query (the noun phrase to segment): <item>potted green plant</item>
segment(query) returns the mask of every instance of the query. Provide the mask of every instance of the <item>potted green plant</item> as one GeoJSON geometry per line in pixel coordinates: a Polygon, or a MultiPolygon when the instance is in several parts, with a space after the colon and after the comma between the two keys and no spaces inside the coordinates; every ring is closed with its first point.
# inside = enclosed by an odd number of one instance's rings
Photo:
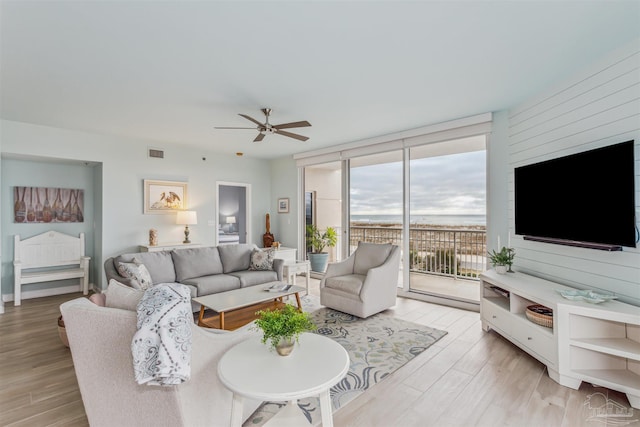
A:
{"type": "Polygon", "coordinates": [[[300,334],[307,331],[312,331],[316,329],[316,325],[311,320],[309,314],[301,311],[287,303],[282,309],[262,310],[256,313],[259,317],[255,322],[257,327],[263,332],[262,343],[266,344],[269,340],[270,347],[275,348],[279,355],[285,356],[289,355],[293,349],[294,343],[297,342],[300,334]]]}
{"type": "Polygon", "coordinates": [[[325,247],[332,247],[336,246],[338,236],[336,230],[332,227],[327,227],[324,233],[320,231],[315,224],[306,226],[306,234],[308,253],[308,257],[313,271],[324,273],[328,262],[328,253],[324,252],[325,247]]]}
{"type": "Polygon", "coordinates": [[[491,263],[494,267],[497,273],[502,274],[507,273],[507,266],[509,271],[511,271],[511,266],[513,262],[515,255],[515,250],[512,248],[502,247],[500,251],[498,252],[494,250],[488,253],[489,259],[491,263]]]}

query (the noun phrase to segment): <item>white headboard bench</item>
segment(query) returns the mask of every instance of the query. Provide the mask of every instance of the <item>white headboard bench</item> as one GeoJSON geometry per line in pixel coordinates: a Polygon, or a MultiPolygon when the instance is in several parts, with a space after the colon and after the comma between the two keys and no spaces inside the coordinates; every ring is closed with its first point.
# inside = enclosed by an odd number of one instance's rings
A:
{"type": "Polygon", "coordinates": [[[84,295],[88,295],[89,275],[89,263],[90,257],[85,256],[85,233],[80,233],[79,238],[54,231],[49,231],[23,240],[21,240],[19,235],[14,235],[14,304],[18,307],[21,303],[21,289],[23,285],[50,281],[80,278],[81,287],[84,295]]]}

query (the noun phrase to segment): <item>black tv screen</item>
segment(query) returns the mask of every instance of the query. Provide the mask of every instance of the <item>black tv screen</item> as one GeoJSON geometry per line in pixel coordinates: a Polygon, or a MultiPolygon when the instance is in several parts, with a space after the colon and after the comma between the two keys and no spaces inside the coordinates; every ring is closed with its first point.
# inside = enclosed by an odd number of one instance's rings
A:
{"type": "Polygon", "coordinates": [[[570,244],[579,242],[631,247],[636,247],[634,148],[634,140],[546,161],[515,168],[514,174],[515,192],[515,232],[519,235],[548,239],[553,243],[570,244]]]}

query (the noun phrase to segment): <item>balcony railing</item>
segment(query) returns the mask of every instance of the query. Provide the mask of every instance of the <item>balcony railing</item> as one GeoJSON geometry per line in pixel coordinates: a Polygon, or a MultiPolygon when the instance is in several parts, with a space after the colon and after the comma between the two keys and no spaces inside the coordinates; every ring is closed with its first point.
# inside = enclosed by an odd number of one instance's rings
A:
{"type": "MultiPolygon", "coordinates": [[[[409,245],[409,264],[411,272],[425,273],[460,278],[476,279],[486,268],[486,233],[485,229],[427,228],[412,225],[409,229],[410,238],[409,245]]],[[[350,244],[353,249],[357,246],[358,241],[377,243],[392,243],[402,247],[402,227],[396,226],[350,226],[350,244]]]]}

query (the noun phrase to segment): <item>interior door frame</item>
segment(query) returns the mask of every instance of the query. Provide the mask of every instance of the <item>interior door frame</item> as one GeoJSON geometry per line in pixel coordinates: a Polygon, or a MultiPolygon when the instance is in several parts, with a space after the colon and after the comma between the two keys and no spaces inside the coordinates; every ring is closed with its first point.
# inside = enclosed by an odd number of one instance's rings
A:
{"type": "Polygon", "coordinates": [[[251,219],[252,215],[251,198],[251,184],[246,183],[222,181],[216,181],[216,194],[215,201],[216,199],[215,218],[216,228],[214,233],[215,237],[215,245],[219,246],[219,235],[218,231],[220,224],[220,186],[243,187],[245,188],[245,210],[246,222],[245,243],[252,243],[252,230],[251,219]]]}

